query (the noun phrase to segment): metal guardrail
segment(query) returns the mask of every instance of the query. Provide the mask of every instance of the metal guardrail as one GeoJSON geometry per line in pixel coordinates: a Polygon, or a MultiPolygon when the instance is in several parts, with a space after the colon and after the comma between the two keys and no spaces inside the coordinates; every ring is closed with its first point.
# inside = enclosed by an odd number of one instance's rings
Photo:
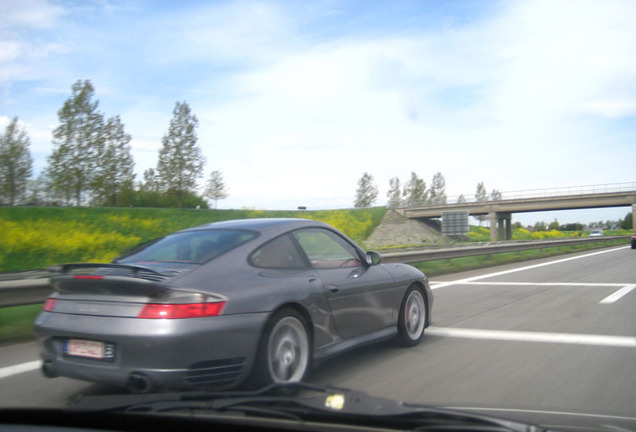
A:
{"type": "MultiPolygon", "coordinates": [[[[632,236],[604,236],[554,240],[503,242],[466,246],[462,245],[454,247],[403,251],[382,254],[384,263],[412,263],[436,260],[519,251],[587,243],[598,243],[619,240],[628,240],[632,236]]],[[[47,270],[35,270],[27,272],[0,273],[0,308],[14,306],[43,303],[52,291],[49,278],[50,274],[47,270]]]]}
{"type": "Polygon", "coordinates": [[[412,263],[454,258],[510,252],[565,246],[588,243],[596,243],[628,239],[632,236],[605,236],[603,237],[596,237],[574,238],[554,240],[525,241],[503,242],[484,244],[477,246],[459,246],[446,248],[419,250],[408,251],[383,254],[383,262],[392,263],[402,262],[405,263],[412,263]]]}
{"type": "Polygon", "coordinates": [[[38,279],[6,280],[0,282],[0,307],[20,306],[23,305],[43,303],[53,291],[48,277],[46,278],[38,279]]]}

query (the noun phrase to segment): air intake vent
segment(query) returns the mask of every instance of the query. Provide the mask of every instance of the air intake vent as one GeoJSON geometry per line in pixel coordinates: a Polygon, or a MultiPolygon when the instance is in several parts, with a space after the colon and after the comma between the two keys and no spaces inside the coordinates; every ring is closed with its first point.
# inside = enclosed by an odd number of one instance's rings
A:
{"type": "Polygon", "coordinates": [[[195,385],[214,385],[219,386],[229,384],[236,380],[243,370],[245,366],[245,357],[234,358],[201,362],[191,365],[186,374],[185,380],[189,383],[195,385]]]}

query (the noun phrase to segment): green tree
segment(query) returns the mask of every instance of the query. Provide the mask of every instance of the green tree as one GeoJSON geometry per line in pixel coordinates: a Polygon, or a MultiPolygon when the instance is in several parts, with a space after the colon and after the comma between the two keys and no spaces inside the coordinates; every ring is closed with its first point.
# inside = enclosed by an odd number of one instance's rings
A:
{"type": "Polygon", "coordinates": [[[369,207],[373,205],[377,198],[378,194],[378,189],[374,183],[374,179],[372,175],[366,172],[364,172],[362,176],[359,180],[355,198],[354,207],[360,208],[363,207],[369,207]]]}
{"type": "Polygon", "coordinates": [[[8,124],[3,135],[0,138],[0,199],[6,199],[12,207],[25,196],[30,177],[32,176],[32,167],[33,161],[29,151],[30,141],[25,130],[21,129],[18,125],[18,118],[14,117],[12,121],[8,124]]]}
{"type": "Polygon", "coordinates": [[[144,171],[143,176],[144,180],[142,186],[146,190],[156,192],[160,192],[160,187],[158,179],[155,171],[152,167],[144,171]]]}
{"type": "MultiPolygon", "coordinates": [[[[483,202],[488,201],[488,195],[485,187],[483,182],[479,182],[477,186],[475,196],[475,200],[478,202],[483,202]]],[[[478,215],[474,217],[479,221],[479,226],[481,227],[482,222],[486,220],[488,216],[482,215],[478,215]]]]}
{"type": "Polygon", "coordinates": [[[131,136],[125,132],[124,128],[119,115],[108,119],[103,130],[103,145],[102,152],[99,156],[99,160],[92,186],[95,200],[101,204],[111,206],[131,205],[131,193],[135,179],[133,159],[130,146],[131,136]]]}
{"type": "Polygon", "coordinates": [[[437,172],[433,177],[429,194],[429,202],[434,205],[442,205],[447,203],[447,196],[445,190],[445,179],[441,172],[437,172]]]}
{"type": "Polygon", "coordinates": [[[411,176],[408,182],[405,184],[403,193],[404,203],[405,205],[410,207],[423,205],[427,202],[428,198],[428,192],[426,188],[426,184],[423,179],[419,178],[415,172],[411,172],[411,176]]]}
{"type": "Polygon", "coordinates": [[[387,196],[388,200],[387,205],[390,208],[398,208],[402,204],[401,187],[400,181],[398,177],[394,177],[389,180],[389,191],[387,192],[387,196]]]}
{"type": "Polygon", "coordinates": [[[488,197],[486,189],[483,182],[479,182],[481,183],[478,183],[475,195],[475,198],[477,202],[481,202],[488,201],[488,197]]]}
{"type": "Polygon", "coordinates": [[[185,194],[195,192],[198,178],[202,177],[205,159],[197,143],[196,129],[199,122],[186,102],[177,102],[173,111],[173,115],[168,132],[162,139],[162,147],[159,153],[159,159],[157,167],[157,175],[163,189],[176,195],[179,209],[183,207],[185,194]]]}
{"type": "Polygon", "coordinates": [[[27,187],[28,191],[28,195],[26,196],[25,203],[30,206],[41,206],[47,204],[47,183],[43,173],[41,173],[38,177],[29,181],[27,187]]]}
{"type": "Polygon", "coordinates": [[[493,201],[499,201],[502,199],[502,195],[500,191],[496,189],[493,189],[490,196],[490,200],[493,201]]]}
{"type": "Polygon", "coordinates": [[[204,192],[204,197],[213,200],[214,204],[213,208],[216,209],[218,200],[227,198],[229,195],[223,178],[222,171],[216,170],[211,172],[211,174],[208,180],[206,188],[204,192]]]}
{"type": "Polygon", "coordinates": [[[60,124],[53,132],[53,140],[54,148],[52,153],[48,158],[47,175],[53,189],[63,194],[68,205],[74,198],[77,206],[82,204],[83,194],[91,189],[94,179],[95,167],[99,166],[98,156],[103,153],[103,116],[98,110],[98,101],[93,101],[94,88],[90,81],[78,81],[72,87],[72,95],[58,112],[58,117],[60,124]]]}
{"type": "Polygon", "coordinates": [[[583,224],[579,223],[569,223],[567,224],[562,225],[557,228],[561,231],[582,231],[585,229],[584,228],[583,224]]]}
{"type": "Polygon", "coordinates": [[[632,230],[634,229],[633,220],[633,212],[629,212],[625,217],[620,223],[621,230],[622,229],[628,230],[632,230]]]}

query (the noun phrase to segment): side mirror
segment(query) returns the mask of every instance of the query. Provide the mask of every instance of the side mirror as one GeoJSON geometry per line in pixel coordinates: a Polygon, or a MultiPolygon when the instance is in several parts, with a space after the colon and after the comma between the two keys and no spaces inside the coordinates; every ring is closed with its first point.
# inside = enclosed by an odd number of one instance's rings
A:
{"type": "Polygon", "coordinates": [[[372,251],[368,251],[366,254],[366,261],[369,266],[377,265],[381,263],[382,261],[382,257],[378,252],[372,251]]]}

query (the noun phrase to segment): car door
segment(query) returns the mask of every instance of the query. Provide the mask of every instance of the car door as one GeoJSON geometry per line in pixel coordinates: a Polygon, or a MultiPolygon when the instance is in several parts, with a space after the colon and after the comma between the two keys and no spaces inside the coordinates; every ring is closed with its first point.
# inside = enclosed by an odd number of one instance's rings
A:
{"type": "Polygon", "coordinates": [[[295,231],[294,236],[305,253],[322,281],[327,299],[338,331],[343,338],[354,337],[390,326],[394,319],[392,295],[395,295],[392,276],[380,266],[370,266],[364,262],[357,249],[345,239],[332,231],[320,228],[313,228],[295,231]]]}

